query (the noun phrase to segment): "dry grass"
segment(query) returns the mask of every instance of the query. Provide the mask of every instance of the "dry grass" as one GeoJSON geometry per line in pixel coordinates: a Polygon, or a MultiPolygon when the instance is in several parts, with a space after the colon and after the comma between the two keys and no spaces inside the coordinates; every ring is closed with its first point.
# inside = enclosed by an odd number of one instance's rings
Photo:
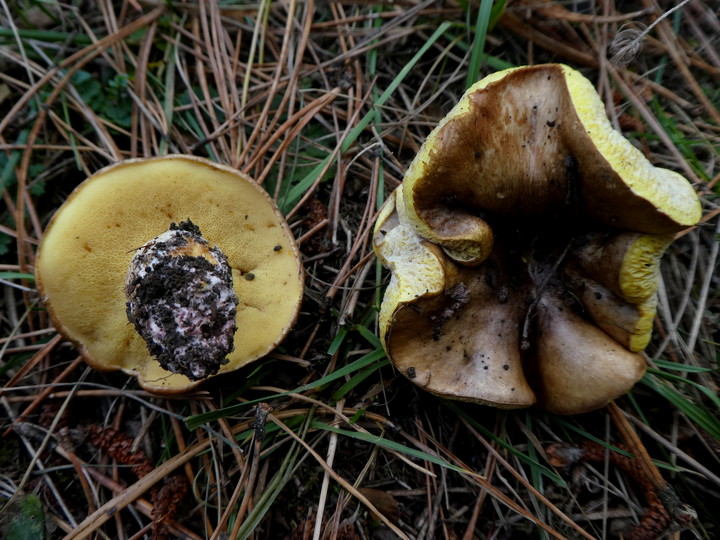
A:
{"type": "Polygon", "coordinates": [[[125,1],[69,4],[2,0],[0,14],[0,175],[4,205],[0,206],[0,380],[0,474],[0,496],[13,498],[0,517],[0,527],[32,514],[27,501],[40,500],[47,537],[131,539],[149,535],[185,538],[523,538],[598,538],[625,535],[642,520],[649,498],[673,487],[679,499],[661,501],[679,512],[661,527],[669,538],[717,538],[720,525],[720,425],[717,416],[719,314],[717,184],[720,179],[720,21],[712,1],[693,0],[654,27],[625,67],[608,62],[608,47],[623,25],[642,29],[671,7],[671,2],[596,3],[511,1],[493,13],[485,43],[472,37],[490,12],[452,2],[334,3],[303,1],[244,3],[125,1]],[[655,338],[647,353],[651,371],[630,395],[601,411],[575,417],[558,417],[536,410],[510,412],[444,401],[421,392],[392,370],[374,338],[376,305],[385,279],[373,257],[369,236],[380,202],[398,183],[425,136],[463,92],[470,65],[482,75],[502,66],[562,60],[579,68],[597,85],[612,120],[657,164],[680,171],[692,181],[705,202],[703,223],[677,240],[666,257],[655,338]],[[92,372],[54,331],[35,292],[32,276],[35,250],[51,213],[86,175],[116,160],[174,152],[200,154],[247,171],[274,196],[301,242],[307,273],[307,293],[298,325],[281,349],[260,363],[210,382],[195,394],[170,399],[148,395],[124,374],[92,372]],[[551,442],[580,447],[588,441],[630,449],[636,457],[628,468],[608,450],[600,461],[580,460],[570,467],[555,467],[545,451],[551,442]],[[683,533],[681,501],[694,507],[698,516],[683,533]],[[172,474],[188,490],[161,490],[172,474]],[[166,532],[152,526],[166,512],[166,532]]]}

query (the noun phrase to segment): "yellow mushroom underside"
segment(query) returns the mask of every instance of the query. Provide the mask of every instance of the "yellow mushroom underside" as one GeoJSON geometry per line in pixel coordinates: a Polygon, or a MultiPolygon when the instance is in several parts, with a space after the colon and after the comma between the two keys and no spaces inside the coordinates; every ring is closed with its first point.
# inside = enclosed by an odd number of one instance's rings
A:
{"type": "Polygon", "coordinates": [[[239,299],[234,351],[229,355],[229,363],[220,368],[220,373],[232,371],[270,351],[288,331],[296,318],[303,289],[303,279],[296,246],[289,230],[266,193],[251,180],[234,170],[199,158],[173,156],[157,159],[122,163],[100,171],[76,189],[49,225],[38,253],[37,269],[39,286],[48,303],[48,308],[58,329],[76,344],[88,363],[97,369],[110,370],[120,369],[138,376],[142,387],[160,393],[172,393],[187,390],[199,384],[181,375],[168,373],[149,355],[146,345],[126,318],[124,285],[129,264],[136,249],[166,230],[170,223],[190,219],[201,228],[202,235],[225,252],[232,270],[234,287],[239,299]]]}

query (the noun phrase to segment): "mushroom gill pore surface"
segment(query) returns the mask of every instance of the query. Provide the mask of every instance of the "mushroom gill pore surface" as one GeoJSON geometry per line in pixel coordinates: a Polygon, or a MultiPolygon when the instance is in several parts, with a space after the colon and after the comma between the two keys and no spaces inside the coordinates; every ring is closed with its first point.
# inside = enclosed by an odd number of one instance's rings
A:
{"type": "Polygon", "coordinates": [[[435,394],[505,407],[522,407],[536,403],[557,413],[570,414],[596,409],[629,390],[646,370],[640,353],[649,342],[655,310],[660,260],[675,233],[698,222],[701,214],[700,202],[688,181],[676,173],[653,166],[628,140],[611,128],[601,100],[588,80],[568,66],[552,64],[511,69],[494,74],[473,85],[428,137],[408,169],[401,186],[392,194],[376,221],[374,244],[378,257],[393,273],[379,313],[381,338],[391,360],[410,379],[435,394]]]}
{"type": "Polygon", "coordinates": [[[121,370],[138,377],[141,387],[156,393],[167,394],[188,391],[200,383],[183,375],[167,371],[149,354],[146,344],[126,317],[125,282],[133,255],[139,248],[168,229],[169,225],[191,219],[206,239],[224,253],[231,269],[233,287],[238,298],[234,347],[218,373],[233,371],[271,351],[283,338],[295,322],[303,293],[304,279],[298,250],[292,234],[284,219],[267,193],[250,178],[236,170],[198,157],[176,155],[167,157],[125,161],[100,170],[75,189],[49,223],[39,248],[36,266],[38,289],[56,328],[75,344],[89,365],[100,370],[121,370]]]}

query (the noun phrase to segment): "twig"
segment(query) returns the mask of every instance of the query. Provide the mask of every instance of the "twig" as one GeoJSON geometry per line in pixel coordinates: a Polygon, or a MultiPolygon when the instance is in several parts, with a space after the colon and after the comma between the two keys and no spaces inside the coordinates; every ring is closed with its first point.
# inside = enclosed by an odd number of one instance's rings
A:
{"type": "Polygon", "coordinates": [[[386,517],[364,496],[343,478],[328,466],[319,454],[305,441],[296,434],[275,416],[270,413],[269,417],[276,425],[299,443],[310,453],[329,475],[345,489],[366,506],[370,511],[375,513],[397,536],[405,540],[409,540],[409,537],[386,517]]]}
{"type": "MultiPolygon", "coordinates": [[[[320,540],[324,512],[325,503],[329,486],[330,476],[326,469],[324,474],[319,497],[314,529],[313,534],[313,540],[320,540]]],[[[338,435],[335,433],[330,433],[330,440],[328,445],[327,458],[326,462],[329,468],[332,468],[337,447],[338,441],[338,435]]],[[[340,399],[336,405],[337,411],[342,411],[344,399],[340,399]]]]}

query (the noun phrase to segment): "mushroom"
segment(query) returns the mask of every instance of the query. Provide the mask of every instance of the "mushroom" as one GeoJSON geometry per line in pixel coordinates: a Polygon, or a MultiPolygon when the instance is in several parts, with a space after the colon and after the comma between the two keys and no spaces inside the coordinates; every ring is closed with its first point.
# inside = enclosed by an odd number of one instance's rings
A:
{"type": "Polygon", "coordinates": [[[233,371],[269,353],[287,334],[296,320],[303,291],[303,273],[298,250],[290,230],[271,198],[252,179],[234,169],[198,157],[175,155],[159,158],[125,161],[100,170],[75,189],[51,220],[39,245],[36,267],[38,289],[56,328],[75,344],[87,363],[98,370],[122,370],[137,377],[142,388],[160,394],[180,393],[193,389],[210,375],[233,371]]]}
{"type": "Polygon", "coordinates": [[[410,166],[400,187],[391,195],[376,220],[374,250],[392,275],[380,309],[379,325],[382,342],[395,367],[420,386],[442,396],[511,408],[538,404],[556,413],[573,414],[596,409],[628,391],[645,373],[645,363],[640,353],[649,343],[655,311],[660,259],[675,233],[698,222],[701,215],[700,202],[688,181],[677,173],[653,166],[634,146],[611,127],[601,101],[588,79],[565,65],[553,64],[510,69],[496,73],[474,84],[428,137],[410,166]]]}

